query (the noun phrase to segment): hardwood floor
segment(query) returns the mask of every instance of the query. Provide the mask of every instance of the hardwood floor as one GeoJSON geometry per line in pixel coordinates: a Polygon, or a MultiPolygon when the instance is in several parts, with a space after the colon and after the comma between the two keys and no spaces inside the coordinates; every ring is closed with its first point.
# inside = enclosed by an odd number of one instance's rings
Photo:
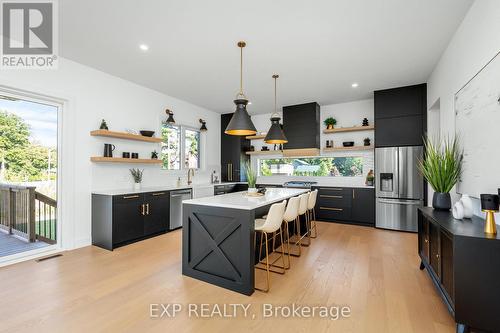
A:
{"type": "MultiPolygon", "coordinates": [[[[250,298],[181,275],[181,230],[121,248],[111,252],[94,247],[88,247],[64,253],[63,257],[40,262],[31,261],[0,269],[0,332],[166,332],[259,332],[263,331],[282,332],[423,332],[428,333],[454,332],[454,322],[439,297],[425,271],[420,271],[417,253],[417,236],[413,234],[338,224],[318,223],[319,236],[300,258],[292,258],[292,267],[285,275],[271,274],[271,291],[267,294],[256,292],[250,298]],[[239,303],[251,304],[250,312],[255,313],[257,318],[189,318],[187,309],[182,310],[175,318],[150,318],[150,303],[180,303],[186,308],[189,303],[218,305],[239,303]],[[351,307],[351,316],[337,321],[322,318],[262,318],[261,306],[264,302],[279,305],[345,305],[351,307]]],[[[257,282],[264,283],[264,273],[257,270],[257,282]]]]}

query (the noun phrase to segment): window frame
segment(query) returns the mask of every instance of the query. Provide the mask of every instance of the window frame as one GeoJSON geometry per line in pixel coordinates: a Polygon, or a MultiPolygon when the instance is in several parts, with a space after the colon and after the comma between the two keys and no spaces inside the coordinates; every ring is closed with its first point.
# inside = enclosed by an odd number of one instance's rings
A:
{"type": "MultiPolygon", "coordinates": [[[[168,124],[162,121],[160,133],[162,133],[163,127],[170,126],[179,128],[180,134],[180,141],[179,146],[180,154],[179,159],[180,157],[180,162],[179,169],[168,169],[164,168],[164,164],[162,163],[161,169],[165,171],[176,172],[190,169],[186,165],[185,161],[186,157],[185,140],[186,142],[186,130],[192,131],[198,133],[198,167],[193,169],[198,170],[202,169],[202,156],[203,152],[202,143],[202,132],[197,128],[180,124],[168,124]]],[[[162,145],[166,143],[164,140],[163,135],[161,135],[162,141],[162,145]]],[[[161,154],[159,158],[163,160],[161,154]]]]}

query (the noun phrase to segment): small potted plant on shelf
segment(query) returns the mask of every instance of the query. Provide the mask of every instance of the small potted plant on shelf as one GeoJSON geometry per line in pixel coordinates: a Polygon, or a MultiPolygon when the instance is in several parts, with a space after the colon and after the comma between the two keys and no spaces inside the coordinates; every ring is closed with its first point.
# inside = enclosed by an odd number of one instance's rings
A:
{"type": "Polygon", "coordinates": [[[324,120],[325,127],[326,125],[327,127],[327,129],[333,129],[336,124],[337,124],[337,120],[335,118],[331,117],[330,117],[324,120]]]}
{"type": "Polygon", "coordinates": [[[364,146],[369,146],[371,145],[371,141],[370,138],[366,137],[368,138],[366,138],[362,141],[364,141],[364,146]]]}
{"type": "Polygon", "coordinates": [[[140,190],[142,181],[143,173],[144,170],[137,169],[133,168],[135,169],[130,169],[130,172],[134,180],[134,189],[136,190],[140,190]]]}
{"type": "Polygon", "coordinates": [[[258,191],[256,187],[257,174],[255,170],[253,168],[250,163],[246,163],[245,169],[248,185],[248,192],[249,194],[253,194],[255,195],[258,191]]]}
{"type": "Polygon", "coordinates": [[[426,181],[431,185],[435,192],[433,196],[433,208],[439,210],[451,210],[451,198],[449,193],[459,180],[462,172],[463,151],[460,147],[459,141],[456,137],[442,141],[433,142],[427,138],[424,141],[426,155],[425,159],[419,161],[419,169],[426,181]]]}

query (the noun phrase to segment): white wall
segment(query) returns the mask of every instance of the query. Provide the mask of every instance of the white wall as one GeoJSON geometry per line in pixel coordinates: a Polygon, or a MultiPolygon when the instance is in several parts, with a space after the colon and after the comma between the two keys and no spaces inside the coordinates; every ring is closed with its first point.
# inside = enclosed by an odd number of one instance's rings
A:
{"type": "MultiPolygon", "coordinates": [[[[472,6],[446,49],[428,81],[428,88],[429,128],[434,128],[432,121],[435,110],[430,110],[438,101],[440,117],[440,135],[455,134],[454,94],[473,77],[494,55],[500,51],[500,8],[498,0],[477,0],[472,6]]],[[[476,215],[482,215],[479,208],[479,201],[475,200],[474,205],[476,215]]],[[[453,191],[453,200],[458,200],[458,195],[453,191]]],[[[500,219],[496,218],[499,223],[500,219]]]]}
{"type": "Polygon", "coordinates": [[[62,237],[63,247],[67,249],[91,244],[91,190],[132,188],[132,181],[128,169],[132,167],[144,168],[144,186],[174,184],[178,176],[185,177],[185,172],[163,171],[159,166],[102,164],[90,163],[89,156],[101,156],[104,142],[114,143],[117,147],[115,153],[121,155],[121,151],[137,151],[141,157],[149,157],[152,150],[159,150],[159,144],[131,142],[116,139],[91,137],[88,132],[99,127],[102,118],[106,119],[110,130],[122,131],[126,128],[155,130],[159,134],[160,121],[166,119],[164,111],[167,107],[174,111],[177,123],[199,128],[198,118],[204,118],[207,122],[208,131],[202,134],[202,145],[205,149],[205,153],[202,157],[205,170],[198,173],[194,182],[208,182],[211,169],[220,168],[220,115],[205,109],[68,60],[61,59],[57,70],[28,70],[2,71],[0,78],[0,85],[45,95],[66,101],[62,114],[63,121],[62,148],[62,188],[63,232],[62,237]]]}
{"type": "MultiPolygon", "coordinates": [[[[363,139],[369,137],[373,146],[374,143],[374,131],[351,132],[332,134],[322,134],[324,127],[323,120],[331,116],[337,119],[337,123],[336,127],[342,127],[361,126],[363,118],[367,117],[371,125],[374,121],[374,104],[373,99],[359,101],[321,106],[320,112],[321,122],[321,131],[320,140],[322,148],[326,146],[326,140],[334,140],[334,146],[342,146],[342,141],[355,141],[355,145],[363,145],[363,139]]],[[[304,179],[318,181],[322,184],[335,186],[364,185],[366,175],[370,169],[374,169],[374,156],[373,151],[358,151],[360,152],[325,153],[321,153],[322,156],[360,156],[364,158],[363,177],[288,177],[276,176],[258,177],[258,182],[263,183],[278,184],[295,179],[304,179]]],[[[252,120],[258,131],[259,132],[267,132],[270,126],[270,119],[271,114],[260,115],[252,116],[252,120]]],[[[253,140],[252,143],[257,151],[265,144],[262,140],[253,140]]],[[[256,168],[259,156],[252,156],[252,162],[256,168]]],[[[273,157],[269,155],[265,155],[266,158],[273,157]]],[[[273,145],[268,147],[273,150],[273,145]]]]}

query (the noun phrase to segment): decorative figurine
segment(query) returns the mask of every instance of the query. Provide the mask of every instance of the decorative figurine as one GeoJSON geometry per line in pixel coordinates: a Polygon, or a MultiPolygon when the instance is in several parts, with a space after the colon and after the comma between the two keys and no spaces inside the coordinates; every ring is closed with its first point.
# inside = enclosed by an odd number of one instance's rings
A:
{"type": "Polygon", "coordinates": [[[103,118],[100,125],[100,129],[103,130],[109,130],[109,129],[105,120],[103,118]]]}
{"type": "Polygon", "coordinates": [[[364,146],[370,146],[371,144],[371,142],[370,137],[369,139],[368,137],[364,139],[364,146]]]}
{"type": "Polygon", "coordinates": [[[364,118],[362,122],[362,126],[369,126],[369,122],[367,118],[364,118]]]}
{"type": "Polygon", "coordinates": [[[158,153],[156,151],[156,150],[152,152],[151,155],[151,159],[158,159],[158,153]]]}

